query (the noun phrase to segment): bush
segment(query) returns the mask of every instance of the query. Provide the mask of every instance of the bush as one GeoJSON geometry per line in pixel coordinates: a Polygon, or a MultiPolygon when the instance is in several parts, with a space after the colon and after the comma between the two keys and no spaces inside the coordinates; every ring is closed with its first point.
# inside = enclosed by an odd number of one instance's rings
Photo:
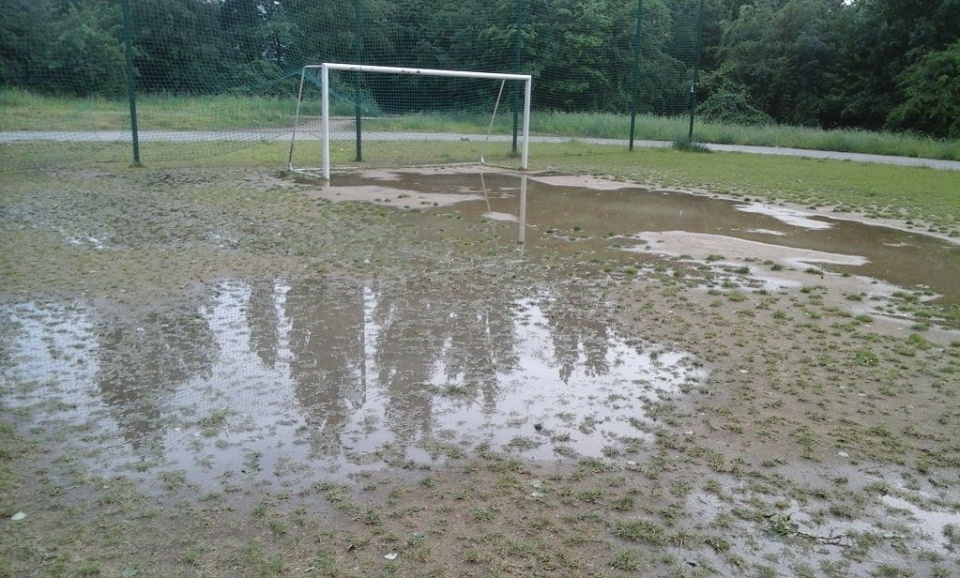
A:
{"type": "Polygon", "coordinates": [[[729,124],[754,125],[766,125],[773,124],[774,120],[768,115],[750,104],[749,98],[745,92],[720,91],[712,94],[702,103],[697,108],[697,112],[704,120],[729,124]]]}
{"type": "Polygon", "coordinates": [[[898,78],[898,84],[906,99],[893,109],[888,117],[888,124],[895,129],[917,131],[939,138],[960,139],[960,58],[960,40],[940,51],[933,51],[906,69],[898,78]]]}

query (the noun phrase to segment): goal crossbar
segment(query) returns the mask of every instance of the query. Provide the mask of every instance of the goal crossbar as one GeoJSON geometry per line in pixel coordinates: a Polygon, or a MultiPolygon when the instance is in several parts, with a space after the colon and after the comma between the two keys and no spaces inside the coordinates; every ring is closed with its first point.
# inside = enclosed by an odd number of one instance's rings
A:
{"type": "Polygon", "coordinates": [[[321,109],[322,169],[324,181],[330,181],[330,114],[329,91],[329,70],[335,70],[394,74],[473,78],[524,81],[524,101],[522,125],[522,140],[520,168],[525,171],[528,167],[530,115],[532,91],[532,75],[499,73],[396,67],[335,63],[324,63],[319,65],[308,65],[303,67],[302,78],[308,70],[321,69],[321,88],[322,94],[321,109]]]}

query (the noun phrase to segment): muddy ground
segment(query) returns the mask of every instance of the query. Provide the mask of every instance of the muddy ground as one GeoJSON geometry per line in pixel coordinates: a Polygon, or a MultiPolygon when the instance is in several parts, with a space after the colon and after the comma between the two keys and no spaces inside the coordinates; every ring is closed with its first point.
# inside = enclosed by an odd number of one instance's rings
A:
{"type": "Polygon", "coordinates": [[[956,314],[960,252],[956,243],[857,218],[699,192],[655,191],[594,179],[472,171],[378,172],[339,177],[329,189],[307,179],[257,170],[146,169],[5,174],[0,207],[0,416],[0,576],[960,576],[960,338],[956,314]]]}

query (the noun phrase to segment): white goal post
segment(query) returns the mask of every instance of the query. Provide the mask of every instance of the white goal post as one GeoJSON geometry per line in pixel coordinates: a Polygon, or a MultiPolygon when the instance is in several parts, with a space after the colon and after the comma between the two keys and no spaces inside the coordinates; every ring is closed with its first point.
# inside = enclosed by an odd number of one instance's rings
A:
{"type": "MultiPolygon", "coordinates": [[[[329,70],[409,75],[453,77],[522,81],[524,85],[524,100],[522,120],[522,140],[520,150],[520,168],[525,171],[528,167],[530,114],[532,90],[532,75],[447,70],[393,67],[335,63],[324,63],[319,65],[307,65],[302,68],[300,92],[302,96],[303,80],[308,70],[321,70],[321,143],[322,169],[323,179],[329,183],[330,179],[330,89],[329,70]]],[[[299,95],[296,115],[299,116],[299,95]]],[[[296,125],[295,123],[293,139],[296,139],[296,125]]],[[[294,170],[291,162],[290,170],[294,170]]]]}

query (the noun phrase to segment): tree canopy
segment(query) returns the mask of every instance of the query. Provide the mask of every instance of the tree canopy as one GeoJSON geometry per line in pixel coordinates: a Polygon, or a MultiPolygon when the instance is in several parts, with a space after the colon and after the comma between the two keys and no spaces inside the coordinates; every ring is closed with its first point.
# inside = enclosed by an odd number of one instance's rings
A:
{"type": "MultiPolygon", "coordinates": [[[[289,78],[305,64],[333,61],[399,66],[530,73],[535,76],[535,107],[557,110],[627,112],[635,98],[640,112],[669,115],[682,113],[688,101],[696,57],[697,31],[702,29],[698,99],[701,113],[716,120],[913,131],[937,137],[958,138],[960,129],[960,0],[705,0],[702,25],[698,26],[699,0],[352,0],[132,0],[134,60],[138,90],[150,93],[197,94],[240,93],[289,95],[289,78]]],[[[10,0],[0,16],[0,85],[48,93],[115,96],[123,95],[123,24],[119,2],[103,0],[10,0]]],[[[397,79],[380,89],[381,106],[398,110],[411,106],[404,89],[425,79],[397,79]]],[[[466,87],[449,80],[450,84],[450,98],[466,87]]]]}

